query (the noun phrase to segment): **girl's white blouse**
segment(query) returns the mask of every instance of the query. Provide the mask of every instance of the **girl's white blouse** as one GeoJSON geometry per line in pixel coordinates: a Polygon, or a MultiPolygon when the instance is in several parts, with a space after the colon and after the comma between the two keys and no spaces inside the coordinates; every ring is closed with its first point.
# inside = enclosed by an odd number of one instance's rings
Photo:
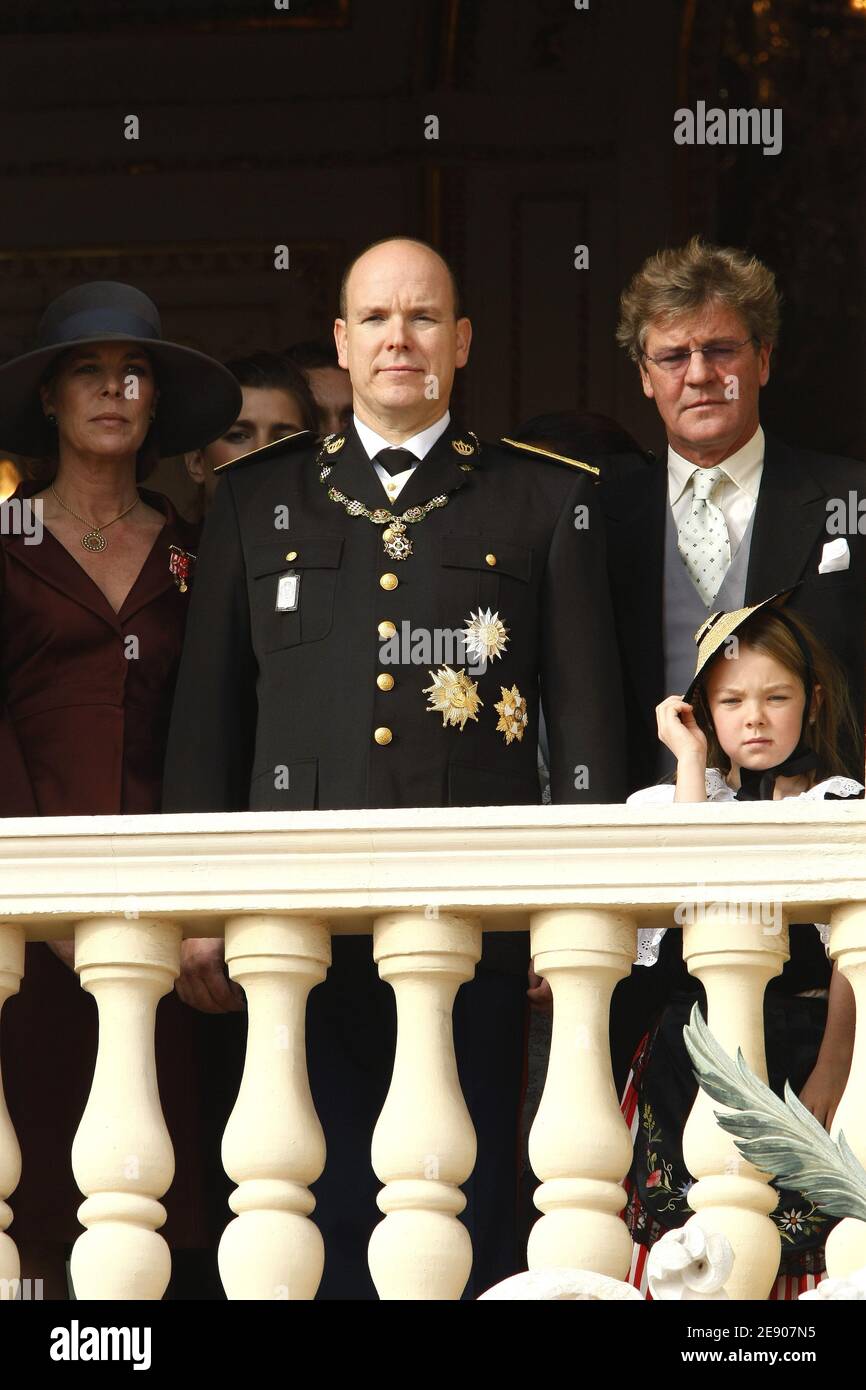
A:
{"type": "MultiPolygon", "coordinates": [[[[828,793],[842,798],[858,796],[863,790],[863,785],[855,780],[841,776],[833,776],[819,783],[800,795],[799,799],[824,800],[828,793]]],[[[639,790],[627,797],[627,804],[638,806],[664,806],[674,804],[676,787],[673,783],[661,783],[639,790]]],[[[658,958],[659,945],[667,929],[663,928],[638,929],[637,964],[649,966],[655,964],[658,958]]],[[[722,772],[715,768],[707,768],[705,776],[707,801],[719,803],[735,801],[735,792],[727,784],[722,772]]],[[[821,924],[816,924],[825,946],[829,939],[829,927],[821,924]]]]}

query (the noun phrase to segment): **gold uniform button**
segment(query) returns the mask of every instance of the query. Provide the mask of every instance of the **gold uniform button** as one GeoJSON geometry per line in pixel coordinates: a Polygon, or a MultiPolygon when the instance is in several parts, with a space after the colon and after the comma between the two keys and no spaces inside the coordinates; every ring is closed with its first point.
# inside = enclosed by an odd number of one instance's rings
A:
{"type": "Polygon", "coordinates": [[[382,536],[383,540],[387,541],[391,540],[393,536],[392,528],[388,527],[383,530],[382,536]]]}
{"type": "Polygon", "coordinates": [[[488,553],[485,557],[485,560],[488,565],[492,567],[497,564],[497,559],[496,555],[492,553],[488,553]]]}
{"type": "Polygon", "coordinates": [[[374,740],[378,745],[383,746],[390,744],[393,737],[392,731],[387,727],[382,726],[376,729],[374,733],[374,740]]]}
{"type": "Polygon", "coordinates": [[[391,638],[395,636],[397,631],[395,624],[388,619],[379,623],[378,628],[378,636],[383,640],[391,638]]]}
{"type": "Polygon", "coordinates": [[[285,555],[285,560],[289,562],[295,561],[298,557],[298,551],[292,550],[285,555]]]}
{"type": "Polygon", "coordinates": [[[398,586],[399,580],[395,574],[388,572],[381,576],[379,582],[381,587],[387,591],[392,591],[398,586]]]}
{"type": "Polygon", "coordinates": [[[388,673],[383,673],[378,675],[376,684],[380,690],[386,692],[392,690],[395,684],[394,677],[388,673]]]}

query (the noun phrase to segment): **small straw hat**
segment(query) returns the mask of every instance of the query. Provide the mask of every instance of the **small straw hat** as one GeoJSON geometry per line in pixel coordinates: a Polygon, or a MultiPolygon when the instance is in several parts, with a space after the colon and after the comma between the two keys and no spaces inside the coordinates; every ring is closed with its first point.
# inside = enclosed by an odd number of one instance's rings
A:
{"type": "Polygon", "coordinates": [[[698,648],[696,669],[692,680],[683,697],[685,703],[691,703],[695,688],[708,665],[725,643],[754,614],[771,605],[781,608],[793,591],[790,587],[754,605],[736,610],[722,611],[712,614],[703,622],[693,636],[698,648]]]}

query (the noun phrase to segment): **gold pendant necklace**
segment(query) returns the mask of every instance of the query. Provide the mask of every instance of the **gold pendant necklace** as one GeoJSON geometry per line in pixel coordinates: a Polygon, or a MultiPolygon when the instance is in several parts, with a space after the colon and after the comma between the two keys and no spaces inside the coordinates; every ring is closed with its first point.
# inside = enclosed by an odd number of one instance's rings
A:
{"type": "Polygon", "coordinates": [[[136,497],[135,501],[117,516],[105,523],[98,525],[80,515],[65,503],[56,490],[52,483],[49,488],[61,507],[77,520],[91,528],[80,538],[83,548],[89,552],[97,553],[102,551],[108,546],[103,531],[128,514],[138,503],[140,499],[136,497]]]}

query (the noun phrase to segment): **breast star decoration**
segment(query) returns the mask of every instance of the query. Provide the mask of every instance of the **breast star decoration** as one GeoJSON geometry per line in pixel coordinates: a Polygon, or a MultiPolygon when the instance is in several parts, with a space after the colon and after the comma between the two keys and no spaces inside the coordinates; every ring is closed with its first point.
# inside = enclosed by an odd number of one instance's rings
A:
{"type": "Polygon", "coordinates": [[[471,612],[464,629],[468,654],[480,660],[491,658],[501,658],[509,639],[508,630],[499,618],[498,612],[492,613],[490,609],[482,610],[471,612]]]}
{"type": "Polygon", "coordinates": [[[501,701],[495,703],[494,708],[500,717],[495,730],[504,734],[507,746],[514,741],[521,742],[528,723],[527,706],[516,685],[509,690],[500,686],[502,697],[501,701]]]}
{"type": "Polygon", "coordinates": [[[447,665],[435,671],[429,671],[433,684],[422,691],[428,695],[429,712],[442,713],[443,727],[453,726],[462,731],[468,719],[477,721],[477,711],[483,704],[477,693],[477,682],[472,681],[463,670],[455,671],[447,665]]]}

